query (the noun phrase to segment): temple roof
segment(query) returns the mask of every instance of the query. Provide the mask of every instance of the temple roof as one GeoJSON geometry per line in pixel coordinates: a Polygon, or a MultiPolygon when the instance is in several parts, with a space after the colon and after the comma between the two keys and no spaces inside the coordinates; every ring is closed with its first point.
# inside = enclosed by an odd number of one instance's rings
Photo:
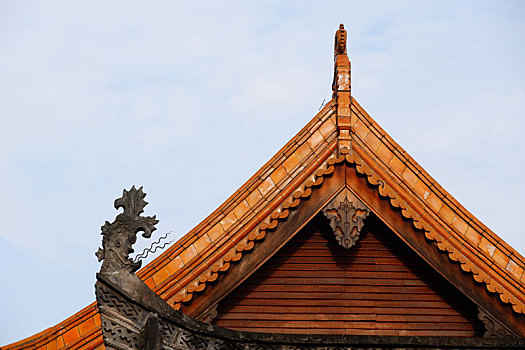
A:
{"type": "MultiPolygon", "coordinates": [[[[353,166],[380,198],[389,200],[392,207],[419,232],[426,237],[426,242],[438,254],[446,256],[453,268],[463,272],[478,285],[482,285],[490,295],[497,295],[500,303],[511,307],[515,314],[525,314],[525,259],[467,210],[417,163],[407,152],[390,137],[350,94],[350,65],[346,51],[346,33],[342,26],[336,35],[333,97],[319,113],[245,183],[220,206],[193,229],[136,274],[174,309],[182,309],[214,282],[227,275],[232,265],[239,262],[256,249],[261,241],[289,217],[290,213],[301,208],[301,204],[311,196],[333,172],[335,167],[344,165],[353,166]]],[[[97,308],[93,303],[61,323],[31,337],[5,347],[5,349],[31,348],[96,348],[103,345],[97,308]]]]}

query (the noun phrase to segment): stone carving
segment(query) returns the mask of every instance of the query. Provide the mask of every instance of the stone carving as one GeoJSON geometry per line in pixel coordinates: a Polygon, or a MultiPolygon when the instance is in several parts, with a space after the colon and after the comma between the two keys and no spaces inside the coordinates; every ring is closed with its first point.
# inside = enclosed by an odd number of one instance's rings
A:
{"type": "Polygon", "coordinates": [[[340,245],[347,249],[348,249],[354,245],[358,239],[364,224],[364,219],[369,215],[370,211],[353,193],[346,189],[345,189],[327,204],[322,213],[330,220],[330,225],[340,245]]]}
{"type": "Polygon", "coordinates": [[[141,216],[145,207],[148,203],[144,199],[146,195],[143,191],[141,186],[138,190],[134,186],[128,191],[124,189],[122,198],[116,199],[114,205],[116,209],[123,208],[123,212],[118,215],[112,224],[107,221],[101,228],[103,237],[102,246],[96,253],[99,261],[103,261],[100,272],[106,273],[122,269],[126,269],[132,273],[138,270],[143,262],[139,261],[134,262],[128,255],[134,251],[132,246],[136,241],[136,234],[142,231],[145,238],[151,237],[151,233],[157,228],[153,227],[158,223],[155,216],[151,217],[145,217],[141,216]]]}
{"type": "Polygon", "coordinates": [[[346,46],[347,33],[345,29],[343,24],[340,24],[339,28],[336,32],[335,37],[334,51],[334,55],[343,54],[347,54],[347,44],[346,46]]]}
{"type": "Polygon", "coordinates": [[[478,306],[478,317],[483,323],[485,327],[485,331],[484,336],[486,338],[517,338],[517,336],[502,324],[483,309],[478,306]]]}
{"type": "Polygon", "coordinates": [[[159,323],[158,314],[149,312],[147,317],[143,328],[140,334],[141,342],[141,348],[145,350],[161,350],[161,338],[157,335],[159,335],[159,323]]]}
{"type": "Polygon", "coordinates": [[[141,315],[140,308],[128,302],[110,289],[97,282],[96,287],[97,302],[101,316],[101,326],[105,344],[107,348],[124,349],[138,349],[141,343],[141,339],[140,335],[142,328],[137,324],[141,315]]]}

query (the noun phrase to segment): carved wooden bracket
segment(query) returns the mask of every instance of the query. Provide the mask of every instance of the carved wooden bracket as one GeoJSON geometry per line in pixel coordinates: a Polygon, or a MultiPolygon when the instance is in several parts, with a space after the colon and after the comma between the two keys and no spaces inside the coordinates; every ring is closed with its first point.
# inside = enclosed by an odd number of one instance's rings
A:
{"type": "Polygon", "coordinates": [[[495,318],[483,309],[480,307],[478,307],[478,317],[483,323],[485,327],[485,331],[484,336],[486,338],[517,338],[517,335],[511,331],[495,318]]]}
{"type": "Polygon", "coordinates": [[[347,189],[344,189],[325,206],[323,213],[330,221],[330,225],[339,244],[345,248],[348,249],[354,245],[359,237],[362,228],[364,224],[364,219],[369,215],[370,211],[354,194],[347,189]]]}
{"type": "Polygon", "coordinates": [[[157,229],[154,227],[158,222],[155,216],[151,217],[145,217],[141,216],[147,203],[144,199],[146,195],[143,191],[141,186],[138,190],[134,186],[128,191],[124,190],[121,198],[116,199],[114,205],[116,209],[123,208],[123,212],[116,217],[113,223],[106,222],[101,228],[103,237],[102,246],[95,254],[100,262],[103,260],[100,273],[108,273],[122,269],[126,269],[132,273],[138,270],[141,266],[141,261],[134,262],[128,255],[133,252],[132,246],[136,241],[136,234],[143,231],[142,237],[150,238],[153,231],[157,229]]]}
{"type": "Polygon", "coordinates": [[[215,304],[200,316],[198,319],[203,322],[208,324],[212,324],[213,320],[217,317],[218,313],[217,309],[218,305],[219,304],[215,304]]]}

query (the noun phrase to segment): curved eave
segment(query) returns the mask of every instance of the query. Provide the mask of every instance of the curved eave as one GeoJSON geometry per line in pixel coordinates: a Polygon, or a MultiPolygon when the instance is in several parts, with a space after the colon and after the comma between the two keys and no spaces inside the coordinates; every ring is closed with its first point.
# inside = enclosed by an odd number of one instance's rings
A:
{"type": "MultiPolygon", "coordinates": [[[[223,273],[228,269],[230,261],[240,258],[239,249],[246,240],[249,233],[246,228],[251,226],[255,228],[283,201],[282,190],[293,191],[303,180],[304,170],[308,168],[314,169],[333,151],[336,134],[333,100],[332,100],[258,171],[219,207],[205,219],[159,256],[136,273],[147,285],[172,306],[179,307],[183,297],[190,295],[204,282],[202,276],[206,275],[206,281],[214,276],[212,270],[221,269],[223,273]],[[327,151],[331,143],[332,149],[327,151]]],[[[65,347],[72,349],[95,349],[104,346],[100,329],[100,317],[95,302],[64,321],[35,335],[4,347],[5,350],[24,349],[59,349],[65,347]]]]}
{"type": "MultiPolygon", "coordinates": [[[[405,201],[412,207],[422,210],[420,214],[428,224],[435,226],[442,238],[452,246],[460,253],[465,256],[471,268],[477,267],[487,274],[483,281],[491,293],[495,291],[502,294],[495,285],[503,285],[510,294],[505,298],[516,297],[525,302],[525,261],[522,256],[482,223],[445,190],[400,146],[385,132],[379,126],[353,98],[352,100],[352,112],[355,117],[353,127],[355,140],[359,144],[369,157],[368,161],[371,167],[380,170],[398,191],[406,195],[405,201]]],[[[513,308],[516,312],[525,313],[523,306],[513,308]]]]}

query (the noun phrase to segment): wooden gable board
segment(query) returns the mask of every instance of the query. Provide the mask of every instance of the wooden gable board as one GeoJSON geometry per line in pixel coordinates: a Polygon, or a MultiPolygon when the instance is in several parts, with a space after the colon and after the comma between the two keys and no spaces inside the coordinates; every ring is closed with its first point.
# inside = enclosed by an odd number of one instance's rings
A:
{"type": "Polygon", "coordinates": [[[321,211],[305,227],[246,280],[219,302],[212,325],[243,331],[312,334],[380,335],[411,336],[445,336],[482,337],[485,331],[476,306],[429,266],[372,213],[368,216],[356,244],[347,249],[338,243],[326,217],[321,211]]]}

